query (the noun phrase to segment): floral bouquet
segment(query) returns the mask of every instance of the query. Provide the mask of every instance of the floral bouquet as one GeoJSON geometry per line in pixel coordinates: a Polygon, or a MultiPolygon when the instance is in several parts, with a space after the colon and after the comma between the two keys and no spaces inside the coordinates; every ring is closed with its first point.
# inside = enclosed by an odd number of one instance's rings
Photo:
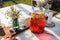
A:
{"type": "Polygon", "coordinates": [[[21,14],[19,9],[18,11],[16,8],[12,7],[8,10],[7,10],[5,14],[11,18],[12,20],[13,27],[15,27],[19,26],[18,19],[21,14]]]}

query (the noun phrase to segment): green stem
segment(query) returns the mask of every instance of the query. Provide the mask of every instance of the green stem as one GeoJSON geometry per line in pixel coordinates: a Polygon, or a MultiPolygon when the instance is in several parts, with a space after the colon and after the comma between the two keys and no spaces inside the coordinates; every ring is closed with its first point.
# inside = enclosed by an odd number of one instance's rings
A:
{"type": "Polygon", "coordinates": [[[15,18],[14,20],[13,18],[13,27],[15,27],[19,26],[18,19],[19,18],[15,18]]]}

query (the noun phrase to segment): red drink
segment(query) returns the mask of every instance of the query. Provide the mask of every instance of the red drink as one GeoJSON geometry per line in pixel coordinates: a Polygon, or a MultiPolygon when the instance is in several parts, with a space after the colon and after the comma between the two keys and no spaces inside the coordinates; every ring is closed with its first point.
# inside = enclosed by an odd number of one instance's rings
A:
{"type": "Polygon", "coordinates": [[[30,30],[35,33],[42,33],[44,30],[46,20],[43,12],[36,11],[38,12],[33,12],[31,16],[31,21],[30,30]]]}

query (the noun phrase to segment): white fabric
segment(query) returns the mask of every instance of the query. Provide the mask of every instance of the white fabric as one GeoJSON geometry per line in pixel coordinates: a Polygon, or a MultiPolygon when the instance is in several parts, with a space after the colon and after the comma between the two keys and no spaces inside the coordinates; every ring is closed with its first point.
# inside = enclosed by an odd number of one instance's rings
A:
{"type": "MultiPolygon", "coordinates": [[[[55,27],[52,28],[47,28],[47,29],[46,28],[45,29],[48,33],[53,34],[56,36],[56,37],[53,36],[52,40],[58,40],[59,38],[58,37],[60,37],[60,19],[55,18],[54,16],[52,20],[55,23],[55,27]],[[50,32],[47,31],[50,31],[50,32]],[[56,34],[56,35],[55,34],[56,34]],[[57,36],[56,35],[57,35],[57,36]],[[56,37],[57,37],[57,38],[56,37]],[[58,38],[58,39],[57,38],[58,38]]],[[[29,29],[17,35],[17,36],[15,36],[16,38],[20,40],[41,40],[37,37],[37,35],[33,34],[29,29]]]]}
{"type": "MultiPolygon", "coordinates": [[[[30,12],[31,14],[32,8],[30,6],[23,4],[16,4],[18,5],[13,5],[17,10],[21,10],[22,16],[20,16],[19,21],[19,22],[23,23],[25,19],[29,17],[30,16],[28,16],[30,12]],[[28,9],[27,10],[27,8],[28,8],[28,9]]],[[[11,20],[8,16],[8,20],[7,17],[5,14],[6,11],[10,9],[10,5],[9,7],[1,8],[0,9],[0,15],[1,23],[5,24],[5,26],[13,25],[12,24],[11,20]]]]}
{"type": "MultiPolygon", "coordinates": [[[[20,9],[23,15],[22,14],[21,18],[19,18],[20,21],[18,22],[22,22],[23,24],[23,22],[26,18],[30,17],[29,14],[31,14],[32,10],[31,6],[30,6],[23,4],[17,4],[19,5],[14,5],[14,7],[16,7],[19,11],[20,9]]],[[[26,31],[21,33],[16,36],[17,39],[20,40],[39,40],[36,35],[34,35],[29,29],[27,30],[26,31]]],[[[5,24],[6,26],[11,25],[11,23],[10,20],[11,22],[10,18],[6,19],[5,12],[7,10],[11,7],[9,6],[10,7],[1,8],[0,11],[0,16],[1,22],[5,24]]],[[[48,28],[57,34],[59,37],[60,35],[60,19],[58,19],[54,17],[53,16],[52,20],[55,24],[55,27],[51,28],[48,28]]],[[[58,40],[54,38],[54,39],[51,40],[58,40]]]]}
{"type": "Polygon", "coordinates": [[[16,38],[19,40],[41,40],[35,35],[28,29],[29,30],[27,30],[24,32],[17,35],[16,38]]]}

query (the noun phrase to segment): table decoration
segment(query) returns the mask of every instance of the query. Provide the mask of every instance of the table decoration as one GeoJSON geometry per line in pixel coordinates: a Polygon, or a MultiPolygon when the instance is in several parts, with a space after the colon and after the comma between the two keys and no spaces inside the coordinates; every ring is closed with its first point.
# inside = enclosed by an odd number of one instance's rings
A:
{"type": "Polygon", "coordinates": [[[19,23],[18,19],[21,15],[21,10],[18,10],[14,7],[10,7],[10,9],[5,12],[6,16],[10,17],[12,21],[12,24],[14,29],[19,28],[19,23]]]}

